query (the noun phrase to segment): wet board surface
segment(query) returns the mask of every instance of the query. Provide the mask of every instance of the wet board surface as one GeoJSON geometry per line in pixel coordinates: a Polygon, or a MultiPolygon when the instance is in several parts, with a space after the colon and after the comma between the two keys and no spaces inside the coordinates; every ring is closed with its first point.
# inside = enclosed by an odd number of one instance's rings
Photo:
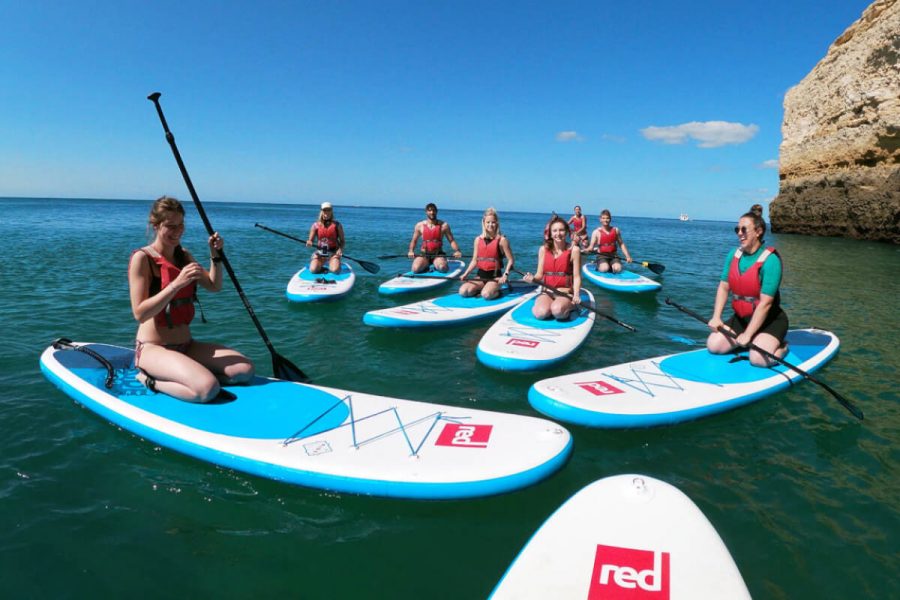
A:
{"type": "Polygon", "coordinates": [[[540,527],[508,569],[491,596],[494,600],[516,599],[616,599],[727,600],[749,599],[750,594],[730,553],[711,523],[688,497],[674,486],[645,475],[627,474],[604,478],[584,488],[569,499],[540,527]]]}
{"type": "Polygon", "coordinates": [[[290,280],[287,286],[286,293],[288,300],[295,302],[311,302],[337,300],[347,294],[352,288],[355,282],[356,276],[349,264],[342,263],[340,273],[332,273],[327,270],[321,273],[311,273],[307,266],[297,272],[290,280]]]}
{"type": "MultiPolygon", "coordinates": [[[[642,360],[541,380],[532,385],[528,397],[533,407],[544,414],[561,421],[594,427],[625,428],[664,425],[695,419],[729,410],[771,395],[803,380],[801,374],[781,365],[766,368],[752,366],[746,358],[746,351],[740,354],[714,355],[703,349],[642,360]]],[[[809,373],[816,371],[836,354],[840,345],[837,337],[831,332],[815,329],[800,329],[787,332],[789,351],[784,360],[809,373]]]]}
{"type": "MultiPolygon", "coordinates": [[[[581,346],[590,332],[596,317],[593,311],[583,308],[573,312],[567,320],[561,321],[554,319],[541,320],[534,317],[532,310],[537,297],[533,297],[507,312],[503,317],[493,324],[480,340],[476,352],[479,361],[489,367],[509,371],[526,371],[548,368],[563,361],[581,346]]],[[[594,307],[594,297],[590,291],[582,289],[580,293],[582,305],[594,307]]]]}
{"type": "Polygon", "coordinates": [[[104,387],[108,369],[84,352],[46,348],[39,361],[45,377],[74,400],[122,428],[152,442],[214,464],[281,481],[342,492],[409,498],[440,499],[474,497],[506,492],[535,483],[561,467],[572,449],[570,433],[553,422],[538,418],[371,395],[363,393],[258,377],[250,385],[225,387],[237,398],[220,403],[194,404],[151,392],[134,379],[133,350],[104,344],[84,344],[112,364],[114,376],[111,390],[104,387]]]}

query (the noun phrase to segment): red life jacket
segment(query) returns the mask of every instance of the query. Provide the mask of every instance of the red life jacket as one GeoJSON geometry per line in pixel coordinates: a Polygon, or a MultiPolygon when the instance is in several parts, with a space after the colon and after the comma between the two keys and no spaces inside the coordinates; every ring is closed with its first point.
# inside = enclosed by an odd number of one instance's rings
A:
{"type": "MultiPolygon", "coordinates": [[[[760,269],[767,258],[773,253],[777,255],[777,251],[772,247],[766,247],[752,266],[742,273],[739,269],[739,261],[744,252],[739,248],[735,251],[729,269],[728,282],[732,298],[731,304],[735,314],[742,318],[747,318],[751,317],[759,303],[761,294],[761,276],[760,269]]],[[[780,291],[775,297],[771,312],[780,307],[780,291]]]]}
{"type": "Polygon", "coordinates": [[[552,250],[545,249],[543,264],[543,277],[542,282],[550,286],[568,288],[572,287],[572,280],[573,266],[570,259],[571,253],[571,248],[568,248],[558,256],[554,257],[552,250]]]}
{"type": "Polygon", "coordinates": [[[483,237],[478,237],[477,248],[477,260],[476,265],[480,270],[487,271],[493,271],[495,274],[500,272],[502,268],[503,260],[500,253],[499,243],[501,235],[498,235],[489,242],[485,242],[483,237]]]}
{"type": "Polygon", "coordinates": [[[581,230],[585,227],[585,216],[583,215],[580,217],[574,216],[570,219],[570,223],[572,227],[572,232],[576,233],[581,230]]]}
{"type": "Polygon", "coordinates": [[[326,226],[320,220],[316,224],[317,247],[320,251],[330,253],[338,249],[337,224],[334,220],[326,226]]]}
{"type": "Polygon", "coordinates": [[[421,249],[423,253],[432,254],[438,254],[442,249],[442,243],[443,235],[442,228],[443,222],[437,221],[437,225],[431,225],[427,223],[423,224],[422,233],[423,243],[421,249]]]}
{"type": "Polygon", "coordinates": [[[599,245],[598,252],[605,254],[616,254],[617,243],[619,235],[619,231],[617,227],[613,227],[610,231],[604,232],[602,228],[600,228],[599,241],[599,245]]]}
{"type": "MultiPolygon", "coordinates": [[[[166,326],[170,329],[177,325],[186,325],[191,323],[195,314],[193,302],[196,298],[196,282],[192,282],[179,290],[165,308],[154,316],[155,323],[159,326],[166,326]]],[[[177,278],[182,269],[170,262],[165,257],[142,247],[139,251],[143,252],[151,263],[152,280],[150,284],[149,295],[154,296],[177,278]],[[156,269],[152,268],[155,263],[156,269]]]]}

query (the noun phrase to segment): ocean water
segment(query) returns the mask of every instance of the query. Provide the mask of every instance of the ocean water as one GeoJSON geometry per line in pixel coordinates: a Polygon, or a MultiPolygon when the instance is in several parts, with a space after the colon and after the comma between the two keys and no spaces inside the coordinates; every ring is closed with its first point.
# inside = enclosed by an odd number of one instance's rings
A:
{"type": "MultiPolygon", "coordinates": [[[[42,378],[38,355],[56,337],[130,345],[135,333],[127,296],[126,267],[130,251],[148,242],[145,224],[150,201],[0,199],[0,241],[5,259],[0,266],[0,313],[11,337],[0,346],[0,578],[5,598],[78,598],[132,595],[162,597],[418,598],[484,598],[539,525],[568,497],[597,478],[620,473],[644,473],[674,484],[691,497],[719,531],[755,598],[900,598],[900,498],[897,309],[900,248],[876,243],[770,234],[786,261],[782,298],[793,327],[813,326],[833,330],[843,342],[839,355],[816,375],[866,411],[866,421],[858,422],[820,387],[808,382],[735,411],[676,426],[648,430],[602,431],[571,426],[575,450],[569,463],[551,478],[518,492],[483,499],[431,502],[364,497],[291,486],[227,470],[160,448],[114,426],[76,404],[42,378]]],[[[303,237],[318,211],[314,206],[206,203],[208,217],[225,238],[228,255],[248,298],[277,350],[321,384],[379,394],[532,415],[526,396],[529,385],[539,378],[685,350],[705,339],[705,327],[662,302],[667,297],[708,314],[724,257],[736,242],[731,223],[615,218],[634,257],[667,265],[659,295],[634,298],[593,289],[601,308],[639,329],[633,334],[600,318],[583,349],[558,368],[537,374],[503,374],[479,365],[474,349],[490,322],[424,333],[375,330],[361,324],[364,311],[409,301],[378,296],[377,284],[408,267],[406,260],[384,261],[377,277],[357,268],[358,281],[350,297],[329,305],[290,305],[283,295],[288,279],[308,258],[307,248],[254,227],[256,222],[303,237]]],[[[420,209],[335,207],[347,233],[349,255],[369,260],[380,254],[404,254],[420,209]]],[[[196,324],[194,336],[233,344],[255,360],[262,375],[271,373],[270,356],[229,282],[221,293],[202,295],[209,324],[196,324]]],[[[501,229],[509,236],[521,270],[532,270],[546,215],[501,211],[501,229]]],[[[466,251],[480,230],[480,212],[441,210],[466,251]]],[[[189,202],[185,246],[202,254],[206,232],[189,202]]],[[[588,207],[592,230],[599,207],[588,207]]]]}

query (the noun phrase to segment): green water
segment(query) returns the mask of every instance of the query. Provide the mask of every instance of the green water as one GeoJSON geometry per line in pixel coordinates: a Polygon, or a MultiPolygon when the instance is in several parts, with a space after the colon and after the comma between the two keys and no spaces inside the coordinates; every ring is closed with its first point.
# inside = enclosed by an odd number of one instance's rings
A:
{"type": "MultiPolygon", "coordinates": [[[[56,337],[130,345],[135,335],[127,298],[126,265],[130,251],[146,242],[144,227],[149,202],[0,199],[0,234],[6,259],[0,267],[0,313],[12,334],[0,348],[0,574],[4,597],[184,596],[327,598],[485,598],[532,533],[570,495],[600,477],[629,472],[644,473],[676,485],[696,502],[720,533],[755,598],[900,598],[898,545],[900,500],[897,307],[900,248],[881,244],[794,236],[769,236],[786,260],[783,301],[793,326],[834,330],[843,343],[838,357],[816,375],[865,410],[866,421],[857,422],[818,386],[807,383],[735,411],[678,426],[650,430],[604,431],[573,427],[574,453],[564,469],[538,485],[506,495],[476,500],[429,502],[362,497],[295,487],[219,468],[152,445],[86,411],[43,379],[38,367],[38,354],[56,337]]],[[[639,329],[635,334],[599,319],[586,345],[561,367],[539,374],[502,374],[477,364],[473,351],[490,322],[428,333],[373,330],[360,322],[364,311],[405,301],[378,296],[377,284],[406,267],[405,261],[383,261],[379,277],[361,271],[352,295],[334,305],[288,305],[283,288],[308,255],[299,245],[252,227],[256,221],[304,237],[316,208],[249,204],[206,204],[211,221],[225,237],[229,259],[276,349],[321,384],[385,395],[534,415],[525,398],[529,385],[539,378],[690,349],[684,342],[705,338],[702,326],[662,303],[666,297],[708,313],[724,257],[735,242],[730,223],[617,218],[633,256],[666,264],[662,293],[645,298],[624,297],[592,288],[601,308],[639,329]]],[[[337,207],[349,239],[348,254],[362,258],[404,252],[420,210],[337,207]]],[[[202,297],[210,324],[195,326],[195,337],[225,341],[253,357],[262,373],[270,373],[269,355],[229,284],[224,293],[202,297]]],[[[523,268],[531,269],[546,215],[504,212],[500,219],[523,268]]],[[[466,249],[479,230],[479,212],[441,210],[466,249]]],[[[188,206],[186,246],[201,249],[204,234],[197,214],[188,206]]]]}

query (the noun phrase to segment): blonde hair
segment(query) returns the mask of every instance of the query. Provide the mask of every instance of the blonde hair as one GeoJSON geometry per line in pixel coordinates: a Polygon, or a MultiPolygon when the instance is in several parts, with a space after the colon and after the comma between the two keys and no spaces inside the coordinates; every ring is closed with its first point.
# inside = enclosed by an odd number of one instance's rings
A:
{"type": "Polygon", "coordinates": [[[482,219],[482,237],[487,237],[487,232],[484,226],[485,219],[489,216],[494,216],[497,222],[497,230],[496,237],[500,237],[500,221],[498,213],[494,207],[489,207],[484,211],[482,219]]]}

